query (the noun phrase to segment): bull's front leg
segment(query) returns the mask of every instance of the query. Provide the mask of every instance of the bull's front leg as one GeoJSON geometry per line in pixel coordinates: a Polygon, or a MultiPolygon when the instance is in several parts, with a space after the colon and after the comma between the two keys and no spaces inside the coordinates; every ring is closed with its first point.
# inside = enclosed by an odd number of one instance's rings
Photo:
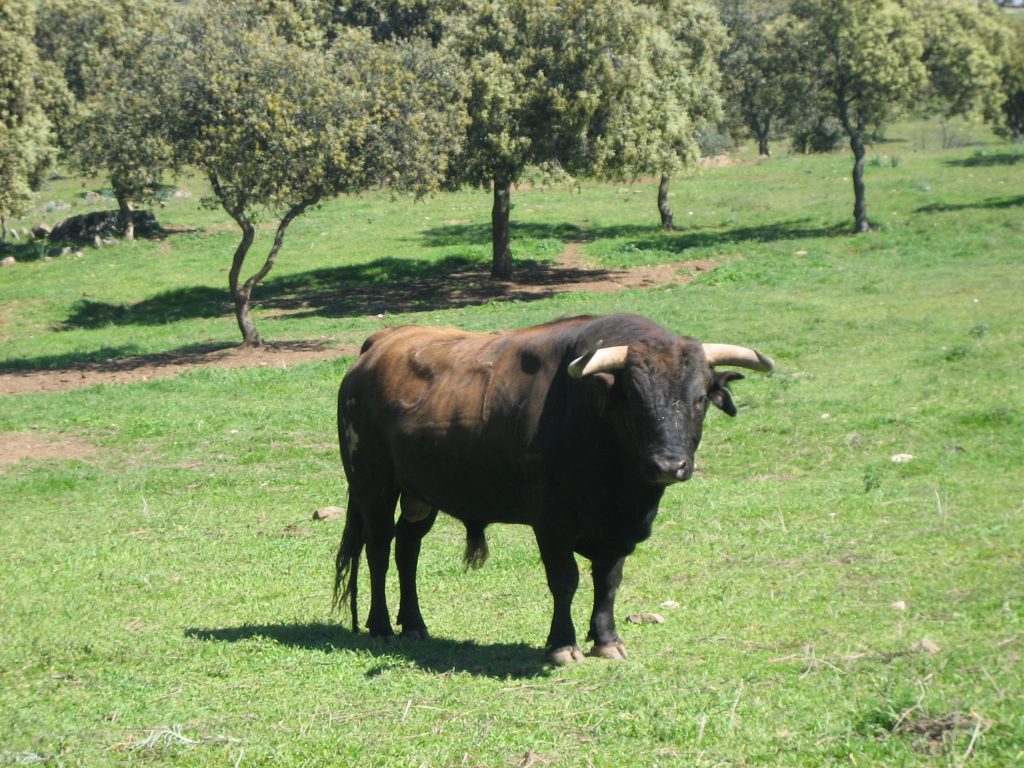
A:
{"type": "Polygon", "coordinates": [[[594,644],[590,652],[592,656],[609,659],[624,659],[628,657],[623,642],[617,633],[614,616],[614,604],[617,591],[622,579],[623,567],[625,557],[608,561],[592,561],[592,571],[594,590],[594,604],[588,637],[594,644]]]}
{"type": "Polygon", "coordinates": [[[576,641],[576,634],[571,615],[572,601],[578,586],[579,574],[571,543],[548,531],[534,529],[546,573],[548,586],[553,598],[553,615],[545,650],[549,661],[559,666],[584,659],[583,654],[576,641]]]}

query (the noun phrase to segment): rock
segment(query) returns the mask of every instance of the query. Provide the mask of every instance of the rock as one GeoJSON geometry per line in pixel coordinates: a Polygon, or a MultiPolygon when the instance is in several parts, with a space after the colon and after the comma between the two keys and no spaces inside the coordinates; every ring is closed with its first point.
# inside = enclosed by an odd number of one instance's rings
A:
{"type": "Polygon", "coordinates": [[[35,239],[43,239],[48,237],[53,229],[45,222],[39,222],[31,228],[31,233],[35,239]]]}
{"type": "Polygon", "coordinates": [[[659,607],[666,608],[677,608],[680,604],[674,600],[665,600],[659,607]]]}
{"type": "Polygon", "coordinates": [[[904,600],[900,600],[892,603],[890,607],[895,610],[904,611],[908,608],[904,600]]]}
{"type": "Polygon", "coordinates": [[[904,453],[892,455],[891,460],[894,463],[907,463],[913,460],[914,456],[910,454],[904,453]]]}
{"type": "MultiPolygon", "coordinates": [[[[69,241],[102,245],[104,238],[121,236],[121,231],[118,210],[104,210],[68,217],[55,225],[49,235],[49,239],[54,242],[69,241]]],[[[159,234],[163,231],[153,213],[147,210],[138,210],[132,212],[135,235],[143,237],[159,234]]]]}
{"type": "Polygon", "coordinates": [[[326,521],[341,519],[344,517],[345,511],[343,508],[335,506],[328,506],[315,511],[313,515],[313,520],[326,521]]]}
{"type": "Polygon", "coordinates": [[[5,267],[14,265],[16,262],[15,256],[7,256],[0,260],[0,267],[5,267]]]}
{"type": "Polygon", "coordinates": [[[634,624],[645,624],[649,623],[658,624],[666,623],[664,617],[656,613],[640,613],[638,614],[630,614],[627,618],[627,622],[634,624]]]}
{"type": "Polygon", "coordinates": [[[918,653],[926,653],[930,655],[938,654],[941,650],[939,646],[928,638],[922,638],[922,639],[914,643],[911,648],[912,651],[918,653]]]}

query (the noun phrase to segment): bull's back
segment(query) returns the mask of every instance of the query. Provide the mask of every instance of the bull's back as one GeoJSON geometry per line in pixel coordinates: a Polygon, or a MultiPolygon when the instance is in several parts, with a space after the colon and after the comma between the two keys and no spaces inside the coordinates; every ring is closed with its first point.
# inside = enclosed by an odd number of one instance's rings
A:
{"type": "Polygon", "coordinates": [[[491,519],[521,520],[526,509],[536,503],[542,462],[535,450],[536,429],[550,389],[551,375],[559,363],[545,358],[541,337],[519,334],[494,335],[462,332],[456,329],[407,326],[379,331],[367,340],[364,350],[343,381],[339,403],[343,452],[363,453],[363,461],[389,462],[400,489],[454,515],[469,519],[479,514],[491,519]]]}

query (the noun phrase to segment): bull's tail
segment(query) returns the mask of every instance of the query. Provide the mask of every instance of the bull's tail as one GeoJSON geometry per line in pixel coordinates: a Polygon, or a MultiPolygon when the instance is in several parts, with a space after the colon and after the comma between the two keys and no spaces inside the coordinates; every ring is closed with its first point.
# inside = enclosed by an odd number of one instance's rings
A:
{"type": "Polygon", "coordinates": [[[357,606],[359,561],[365,543],[362,518],[358,511],[350,503],[340,545],[336,557],[336,567],[332,606],[332,610],[338,610],[348,597],[349,602],[353,632],[359,632],[357,606]]]}
{"type": "Polygon", "coordinates": [[[484,524],[466,522],[466,546],[464,554],[464,560],[467,567],[475,569],[482,567],[489,555],[485,534],[485,528],[484,524]]]}

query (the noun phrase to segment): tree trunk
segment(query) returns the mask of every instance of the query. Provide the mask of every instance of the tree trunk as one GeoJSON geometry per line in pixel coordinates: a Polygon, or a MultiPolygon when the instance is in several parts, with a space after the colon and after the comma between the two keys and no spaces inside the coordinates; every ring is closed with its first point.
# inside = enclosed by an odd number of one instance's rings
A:
{"type": "Polygon", "coordinates": [[[250,300],[253,289],[271,270],[282,245],[286,229],[295,218],[300,215],[310,206],[316,203],[315,198],[301,202],[292,207],[280,221],[276,230],[274,241],[264,263],[260,269],[246,280],[244,284],[239,284],[241,270],[246,255],[254,240],[255,227],[242,212],[231,213],[243,231],[243,238],[236,250],[229,275],[229,283],[235,305],[236,318],[243,337],[243,346],[251,348],[262,347],[262,340],[252,320],[250,312],[250,300]]]}
{"type": "Polygon", "coordinates": [[[866,150],[863,138],[864,126],[860,124],[855,125],[850,117],[849,106],[844,90],[838,94],[837,102],[840,120],[848,137],[855,160],[852,173],[855,201],[854,207],[855,233],[864,233],[870,230],[867,214],[866,197],[864,178],[864,161],[866,150]]]}
{"type": "Polygon", "coordinates": [[[668,203],[668,196],[670,181],[670,177],[662,173],[658,190],[658,204],[661,220],[661,226],[664,231],[674,231],[673,213],[668,203]]]}
{"type": "Polygon", "coordinates": [[[236,248],[229,273],[229,286],[235,307],[236,319],[243,338],[243,346],[253,348],[262,346],[262,340],[252,320],[249,308],[252,286],[249,281],[240,285],[240,274],[246,256],[254,240],[255,234],[255,226],[241,213],[234,216],[242,230],[242,239],[236,248]]]}
{"type": "Polygon", "coordinates": [[[493,182],[492,233],[493,256],[491,278],[498,280],[509,280],[512,276],[512,259],[510,249],[510,182],[496,179],[493,182]]]}
{"type": "Polygon", "coordinates": [[[864,178],[864,162],[866,151],[864,143],[859,133],[855,133],[850,139],[851,148],[854,154],[855,161],[852,174],[855,200],[854,209],[855,233],[864,233],[870,230],[867,214],[866,196],[864,178]]]}
{"type": "Polygon", "coordinates": [[[763,128],[757,132],[758,147],[760,156],[770,156],[769,136],[770,134],[770,121],[766,119],[763,128]]]}
{"type": "Polygon", "coordinates": [[[115,192],[119,210],[119,217],[124,240],[134,240],[134,225],[132,208],[129,199],[124,193],[115,192]]]}

